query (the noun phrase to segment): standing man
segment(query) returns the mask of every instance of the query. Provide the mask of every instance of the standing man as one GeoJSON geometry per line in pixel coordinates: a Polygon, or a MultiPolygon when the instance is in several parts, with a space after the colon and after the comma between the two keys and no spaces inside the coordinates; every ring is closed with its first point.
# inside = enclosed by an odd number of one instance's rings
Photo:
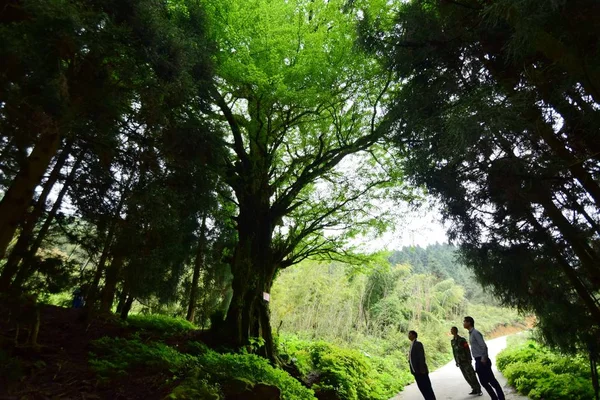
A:
{"type": "Polygon", "coordinates": [[[469,340],[471,347],[472,354],[476,362],[476,371],[482,386],[486,389],[492,400],[505,400],[505,396],[499,383],[496,379],[491,368],[491,361],[488,356],[488,349],[480,332],[474,328],[475,323],[473,318],[469,316],[464,318],[463,325],[469,332],[469,340]]]}
{"type": "Polygon", "coordinates": [[[425,400],[436,400],[435,394],[434,394],[428,374],[428,368],[425,359],[425,354],[423,344],[416,340],[418,336],[417,332],[411,330],[408,334],[408,338],[412,342],[409,353],[409,359],[410,371],[414,376],[418,387],[424,397],[425,400]]]}
{"type": "Polygon", "coordinates": [[[459,367],[467,383],[471,386],[472,390],[469,394],[482,396],[481,387],[478,381],[472,366],[472,359],[469,345],[466,339],[458,335],[458,327],[452,327],[450,332],[453,336],[451,343],[456,366],[459,367]]]}

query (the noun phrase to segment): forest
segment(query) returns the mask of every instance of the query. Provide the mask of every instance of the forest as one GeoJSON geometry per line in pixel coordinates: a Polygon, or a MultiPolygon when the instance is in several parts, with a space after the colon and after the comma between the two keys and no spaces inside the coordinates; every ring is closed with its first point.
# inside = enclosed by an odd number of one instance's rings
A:
{"type": "Polygon", "coordinates": [[[472,313],[485,335],[500,335],[503,328],[525,329],[534,323],[534,341],[506,357],[507,378],[523,393],[544,393],[545,398],[578,398],[574,394],[542,392],[565,378],[527,376],[531,354],[561,364],[551,353],[589,367],[580,396],[598,395],[600,341],[600,4],[594,0],[323,0],[3,0],[0,7],[0,394],[21,398],[108,398],[173,399],[390,399],[412,380],[406,360],[408,330],[419,329],[432,369],[451,360],[447,329],[472,313]],[[410,229],[404,211],[432,204],[441,212],[449,243],[364,251],[359,244],[375,242],[386,233],[410,229]],[[540,384],[519,387],[525,378],[540,384]]]}

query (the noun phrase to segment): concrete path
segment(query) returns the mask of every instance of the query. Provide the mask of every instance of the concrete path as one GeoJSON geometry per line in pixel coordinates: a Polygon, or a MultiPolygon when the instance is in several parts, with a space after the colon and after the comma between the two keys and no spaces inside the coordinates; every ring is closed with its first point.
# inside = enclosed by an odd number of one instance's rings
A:
{"type": "MultiPolygon", "coordinates": [[[[446,365],[429,374],[437,400],[471,400],[488,399],[490,398],[486,391],[482,388],[483,396],[478,396],[468,395],[471,389],[464,379],[459,369],[455,365],[454,360],[446,365]]],[[[496,367],[495,359],[497,354],[506,347],[506,336],[487,341],[489,355],[493,363],[492,367],[496,378],[502,386],[507,400],[527,400],[528,398],[517,393],[512,387],[508,386],[506,379],[500,373],[496,367]]],[[[422,400],[423,397],[414,383],[405,388],[400,394],[391,400],[422,400]]],[[[425,351],[427,355],[427,349],[425,351]]]]}

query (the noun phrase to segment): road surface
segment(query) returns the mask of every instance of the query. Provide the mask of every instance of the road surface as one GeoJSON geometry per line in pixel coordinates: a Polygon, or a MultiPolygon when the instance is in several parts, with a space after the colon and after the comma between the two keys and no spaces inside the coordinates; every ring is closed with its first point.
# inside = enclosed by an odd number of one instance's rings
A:
{"type": "MultiPolygon", "coordinates": [[[[490,398],[486,391],[482,388],[484,395],[480,396],[468,395],[471,389],[464,379],[459,368],[456,367],[454,361],[434,371],[429,374],[437,400],[465,400],[469,399],[473,400],[486,399],[490,398]]],[[[493,370],[497,379],[502,386],[507,400],[527,400],[528,398],[519,394],[511,387],[507,386],[507,381],[496,368],[495,358],[498,353],[506,347],[506,336],[487,341],[489,355],[493,363],[493,370]]],[[[415,383],[406,386],[404,390],[391,400],[422,400],[423,398],[415,383]]],[[[425,349],[426,354],[428,349],[425,349]]]]}

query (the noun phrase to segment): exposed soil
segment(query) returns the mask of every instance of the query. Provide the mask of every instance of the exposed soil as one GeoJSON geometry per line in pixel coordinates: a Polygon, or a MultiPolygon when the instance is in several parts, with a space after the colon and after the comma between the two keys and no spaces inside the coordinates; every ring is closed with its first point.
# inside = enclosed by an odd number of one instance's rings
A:
{"type": "Polygon", "coordinates": [[[486,339],[490,339],[514,334],[525,330],[533,328],[535,321],[535,317],[531,316],[525,319],[525,324],[504,325],[500,325],[495,328],[491,333],[486,334],[486,339]]]}
{"type": "Polygon", "coordinates": [[[15,317],[8,321],[8,311],[4,305],[0,304],[0,378],[0,399],[28,400],[47,399],[163,399],[168,392],[168,388],[160,387],[167,377],[155,375],[144,375],[143,371],[134,371],[121,381],[112,381],[108,384],[99,380],[88,364],[88,354],[91,349],[90,342],[103,336],[126,337],[131,333],[113,318],[94,319],[90,324],[84,320],[81,309],[70,309],[51,306],[41,306],[38,346],[25,345],[28,328],[20,324],[19,345],[15,345],[16,324],[15,317]]]}

